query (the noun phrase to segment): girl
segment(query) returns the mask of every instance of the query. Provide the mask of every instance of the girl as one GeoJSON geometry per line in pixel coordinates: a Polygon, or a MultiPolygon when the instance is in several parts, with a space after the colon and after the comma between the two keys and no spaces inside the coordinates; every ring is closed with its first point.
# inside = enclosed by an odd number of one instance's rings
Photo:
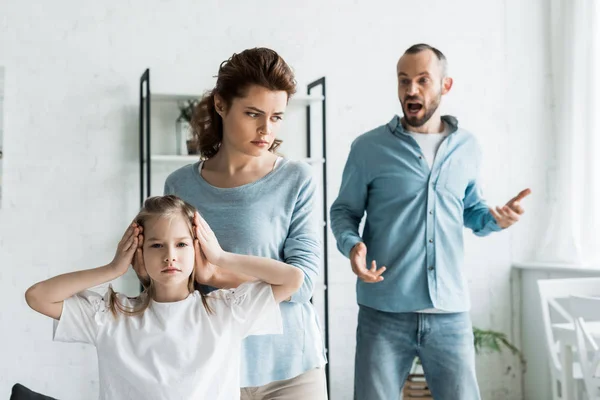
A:
{"type": "MultiPolygon", "coordinates": [[[[316,187],[309,164],[284,159],[275,152],[282,141],[276,138],[283,121],[288,101],[296,90],[295,78],[289,66],[275,51],[264,48],[254,48],[235,54],[220,65],[215,88],[204,96],[198,106],[192,124],[198,141],[202,160],[173,172],[165,182],[165,194],[175,194],[196,207],[213,228],[224,249],[234,253],[268,257],[296,267],[303,272],[304,280],[300,290],[280,305],[283,321],[283,335],[251,337],[244,341],[242,355],[242,399],[269,399],[274,398],[323,400],[327,397],[324,367],[326,360],[316,313],[310,301],[321,263],[321,255],[317,219],[313,213],[316,187]]],[[[252,279],[248,270],[231,271],[216,263],[203,278],[211,287],[231,288],[252,279]]]]}
{"type": "Polygon", "coordinates": [[[239,399],[240,344],[243,338],[252,335],[281,333],[282,327],[278,303],[292,295],[302,285],[303,273],[298,269],[271,259],[238,255],[223,251],[208,224],[197,214],[196,239],[192,227],[195,209],[175,196],[150,197],[120,242],[113,261],[105,266],[58,276],[36,284],[27,290],[26,299],[31,308],[58,321],[53,340],[67,342],[81,342],[95,345],[98,353],[101,399],[239,399]],[[140,251],[150,281],[147,289],[137,298],[127,298],[110,291],[104,297],[87,289],[118,278],[126,272],[138,247],[141,227],[147,236],[140,251]],[[206,295],[193,290],[195,272],[203,270],[210,263],[233,272],[242,271],[260,281],[246,283],[233,290],[219,290],[206,295]]]}

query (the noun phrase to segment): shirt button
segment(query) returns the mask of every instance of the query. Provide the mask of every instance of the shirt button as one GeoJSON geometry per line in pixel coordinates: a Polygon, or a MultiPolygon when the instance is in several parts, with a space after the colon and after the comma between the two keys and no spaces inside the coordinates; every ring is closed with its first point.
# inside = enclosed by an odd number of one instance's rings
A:
{"type": "Polygon", "coordinates": [[[429,213],[431,216],[433,214],[433,210],[430,210],[429,213]]]}
{"type": "Polygon", "coordinates": [[[429,243],[433,243],[433,239],[429,239],[429,243]]]}
{"type": "Polygon", "coordinates": [[[433,271],[434,269],[434,267],[432,266],[430,266],[428,267],[429,271],[433,271]]]}

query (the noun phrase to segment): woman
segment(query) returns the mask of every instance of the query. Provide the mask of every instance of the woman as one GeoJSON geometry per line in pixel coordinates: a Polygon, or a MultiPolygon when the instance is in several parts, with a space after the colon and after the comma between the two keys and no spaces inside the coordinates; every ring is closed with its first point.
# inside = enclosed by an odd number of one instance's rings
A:
{"type": "MultiPolygon", "coordinates": [[[[234,55],[220,65],[215,88],[204,96],[197,107],[192,123],[199,146],[202,161],[181,168],[169,175],[165,183],[165,194],[174,194],[196,207],[213,230],[223,249],[233,253],[269,257],[301,269],[305,273],[301,289],[280,305],[284,328],[283,335],[250,336],[242,343],[241,399],[268,399],[281,396],[286,398],[319,400],[327,398],[324,367],[326,360],[316,313],[310,301],[321,261],[317,221],[312,212],[316,189],[310,166],[304,163],[285,159],[274,152],[282,142],[276,138],[289,100],[296,90],[295,78],[290,68],[274,50],[255,47],[234,55]]],[[[199,282],[218,288],[232,288],[254,278],[213,266],[197,274],[199,282]]]]}

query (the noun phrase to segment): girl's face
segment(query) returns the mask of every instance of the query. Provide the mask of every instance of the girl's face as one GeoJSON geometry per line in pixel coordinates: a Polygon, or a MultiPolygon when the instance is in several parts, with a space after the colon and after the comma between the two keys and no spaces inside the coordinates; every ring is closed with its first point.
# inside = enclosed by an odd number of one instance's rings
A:
{"type": "Polygon", "coordinates": [[[149,276],[156,283],[167,285],[187,284],[194,267],[194,251],[193,240],[190,230],[190,226],[183,214],[177,213],[176,215],[165,217],[155,217],[146,221],[144,228],[143,256],[146,269],[149,276]]]}
{"type": "Polygon", "coordinates": [[[234,98],[229,109],[223,100],[215,95],[215,105],[223,120],[223,138],[222,145],[231,150],[235,150],[243,154],[257,157],[267,152],[272,145],[282,124],[283,116],[287,106],[288,98],[287,91],[273,91],[257,85],[253,85],[249,87],[246,97],[240,98],[234,98]]]}

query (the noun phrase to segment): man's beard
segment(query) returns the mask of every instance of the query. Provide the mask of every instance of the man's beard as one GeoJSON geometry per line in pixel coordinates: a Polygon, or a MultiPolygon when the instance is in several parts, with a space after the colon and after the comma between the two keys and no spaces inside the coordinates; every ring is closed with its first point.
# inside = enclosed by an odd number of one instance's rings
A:
{"type": "MultiPolygon", "coordinates": [[[[441,92],[432,103],[427,107],[423,104],[425,111],[424,115],[420,118],[416,116],[410,116],[406,109],[404,104],[402,104],[404,115],[405,120],[407,124],[413,127],[420,127],[427,123],[431,117],[437,110],[441,101],[441,92]]],[[[404,103],[408,102],[406,99],[404,103]]]]}

